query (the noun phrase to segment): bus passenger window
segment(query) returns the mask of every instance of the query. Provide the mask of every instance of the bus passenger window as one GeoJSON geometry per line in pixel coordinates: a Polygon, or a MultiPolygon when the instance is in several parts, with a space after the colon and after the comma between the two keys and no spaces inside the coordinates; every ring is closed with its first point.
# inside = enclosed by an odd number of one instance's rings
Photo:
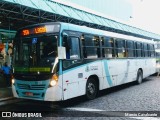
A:
{"type": "Polygon", "coordinates": [[[154,57],[155,55],[154,49],[154,45],[151,44],[150,47],[151,57],[154,57]]]}
{"type": "Polygon", "coordinates": [[[122,58],[126,57],[126,51],[125,44],[125,40],[117,39],[115,43],[116,49],[116,53],[118,58],[122,58]]]}
{"type": "Polygon", "coordinates": [[[89,35],[85,34],[87,35],[82,36],[81,38],[83,45],[83,54],[84,58],[95,59],[95,58],[99,58],[100,56],[100,47],[99,40],[99,36],[89,35]]]}
{"type": "Polygon", "coordinates": [[[134,45],[133,41],[127,41],[126,44],[126,48],[127,52],[126,53],[127,55],[125,56],[130,57],[134,57],[134,45]]]}
{"type": "Polygon", "coordinates": [[[143,44],[144,53],[144,57],[148,57],[148,47],[146,43],[143,44]]]}
{"type": "Polygon", "coordinates": [[[113,52],[112,54],[113,50],[108,48],[103,48],[103,52],[101,53],[103,53],[103,57],[108,58],[112,58],[113,56],[112,57],[113,52]]]}
{"type": "Polygon", "coordinates": [[[114,39],[113,38],[105,37],[101,37],[102,47],[102,57],[109,58],[115,57],[114,56],[114,47],[113,49],[114,45],[114,39]]]}
{"type": "Polygon", "coordinates": [[[114,47],[113,49],[114,45],[114,39],[109,37],[101,37],[102,47],[102,57],[106,58],[110,58],[115,57],[114,52],[114,47]]]}

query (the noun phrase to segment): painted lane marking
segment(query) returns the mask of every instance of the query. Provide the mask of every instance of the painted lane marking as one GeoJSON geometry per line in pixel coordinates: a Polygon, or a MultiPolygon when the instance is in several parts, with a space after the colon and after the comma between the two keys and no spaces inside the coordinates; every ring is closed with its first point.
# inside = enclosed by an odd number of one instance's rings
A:
{"type": "Polygon", "coordinates": [[[83,112],[86,112],[88,116],[90,114],[93,118],[93,116],[96,117],[119,117],[124,115],[124,113],[120,112],[116,112],[103,110],[99,109],[85,108],[78,108],[74,107],[76,108],[66,108],[66,110],[75,111],[79,111],[83,113],[80,114],[85,114],[83,112]]]}
{"type": "Polygon", "coordinates": [[[160,120],[160,118],[159,117],[155,118],[157,117],[130,117],[128,118],[133,118],[139,120],[160,120]]]}
{"type": "Polygon", "coordinates": [[[83,111],[105,111],[103,110],[98,109],[86,108],[67,108],[65,109],[70,110],[83,111]]]}

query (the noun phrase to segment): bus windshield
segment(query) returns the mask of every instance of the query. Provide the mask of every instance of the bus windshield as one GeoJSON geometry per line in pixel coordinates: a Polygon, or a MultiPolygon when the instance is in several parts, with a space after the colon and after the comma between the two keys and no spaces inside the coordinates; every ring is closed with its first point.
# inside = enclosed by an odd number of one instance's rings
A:
{"type": "Polygon", "coordinates": [[[44,35],[43,36],[31,37],[23,37],[19,39],[16,39],[14,45],[14,52],[15,50],[14,59],[14,66],[19,67],[49,67],[53,66],[55,60],[57,56],[57,42],[58,36],[56,35],[52,35],[48,36],[44,35]]]}

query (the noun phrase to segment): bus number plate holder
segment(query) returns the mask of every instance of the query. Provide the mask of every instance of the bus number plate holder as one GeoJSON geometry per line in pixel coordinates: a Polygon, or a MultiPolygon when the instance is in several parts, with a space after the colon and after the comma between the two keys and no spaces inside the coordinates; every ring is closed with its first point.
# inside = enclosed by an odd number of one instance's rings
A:
{"type": "Polygon", "coordinates": [[[33,96],[33,93],[30,92],[26,92],[25,95],[29,96],[33,96]]]}

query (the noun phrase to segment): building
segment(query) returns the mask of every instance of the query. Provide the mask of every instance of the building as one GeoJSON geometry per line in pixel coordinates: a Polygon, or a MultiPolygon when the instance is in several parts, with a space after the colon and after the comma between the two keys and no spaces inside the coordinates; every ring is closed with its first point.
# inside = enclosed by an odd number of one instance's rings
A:
{"type": "Polygon", "coordinates": [[[131,19],[132,13],[132,7],[131,3],[130,3],[126,0],[66,0],[69,1],[72,3],[74,3],[87,8],[92,10],[103,14],[107,16],[111,16],[112,18],[116,18],[117,20],[117,18],[124,21],[129,21],[130,17],[131,19]]]}

